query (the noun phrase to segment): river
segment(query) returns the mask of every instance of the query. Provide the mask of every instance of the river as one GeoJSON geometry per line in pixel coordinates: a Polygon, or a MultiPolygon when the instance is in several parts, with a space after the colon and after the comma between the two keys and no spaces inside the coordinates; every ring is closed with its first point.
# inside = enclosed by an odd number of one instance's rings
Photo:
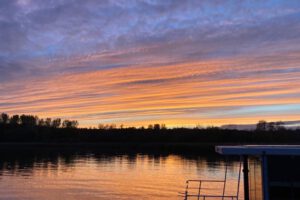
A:
{"type": "MultiPolygon", "coordinates": [[[[162,153],[117,152],[113,150],[100,151],[90,150],[78,151],[80,150],[69,150],[59,151],[51,149],[47,150],[34,149],[26,150],[2,150],[0,160],[0,199],[7,200],[90,200],[98,199],[105,200],[119,199],[122,200],[155,200],[184,199],[178,194],[185,191],[185,181],[188,179],[211,179],[216,180],[224,178],[225,170],[225,162],[228,166],[226,190],[226,195],[232,195],[236,194],[237,188],[237,181],[239,169],[239,159],[234,159],[226,160],[221,156],[213,154],[194,154],[162,153]]],[[[208,188],[206,193],[222,194],[220,185],[207,184],[204,188],[208,188]]],[[[240,199],[242,199],[242,192],[240,192],[240,199]]]]}

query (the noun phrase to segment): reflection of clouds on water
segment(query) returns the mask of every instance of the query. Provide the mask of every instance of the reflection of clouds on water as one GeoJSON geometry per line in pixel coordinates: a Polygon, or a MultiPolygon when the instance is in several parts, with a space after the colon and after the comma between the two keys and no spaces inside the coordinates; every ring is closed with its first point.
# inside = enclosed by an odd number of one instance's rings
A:
{"type": "MultiPolygon", "coordinates": [[[[114,198],[121,199],[136,199],[136,197],[144,199],[170,199],[170,196],[176,199],[178,192],[183,192],[186,179],[221,179],[224,175],[224,169],[225,161],[223,157],[209,154],[207,155],[201,155],[162,153],[127,153],[114,151],[88,150],[68,150],[38,149],[14,150],[8,153],[9,150],[2,149],[0,163],[0,195],[4,197],[16,199],[55,199],[59,198],[72,199],[95,199],[93,198],[110,199],[114,198]]],[[[237,172],[238,159],[234,159],[228,161],[228,176],[231,184],[236,184],[234,179],[237,172]]],[[[234,191],[235,187],[228,190],[229,192],[234,191]]]]}

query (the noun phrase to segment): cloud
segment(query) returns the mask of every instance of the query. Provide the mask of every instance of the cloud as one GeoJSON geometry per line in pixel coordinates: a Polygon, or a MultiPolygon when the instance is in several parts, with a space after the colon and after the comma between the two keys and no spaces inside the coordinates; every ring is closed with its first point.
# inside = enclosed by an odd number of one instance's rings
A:
{"type": "Polygon", "coordinates": [[[165,120],[172,124],[179,123],[187,123],[222,124],[227,123],[231,120],[238,120],[242,123],[255,122],[263,117],[278,120],[288,120],[298,118],[300,95],[298,80],[299,72],[289,70],[289,66],[294,67],[287,59],[283,64],[285,73],[277,70],[278,62],[256,58],[261,62],[245,58],[238,60],[222,60],[161,66],[110,68],[98,71],[56,76],[55,80],[42,78],[33,79],[20,83],[7,83],[0,91],[2,95],[0,109],[9,113],[33,113],[43,116],[77,118],[85,125],[89,120],[109,122],[117,122],[129,124],[140,124],[165,120]],[[267,76],[264,70],[269,68],[275,70],[267,72],[273,76],[267,76]]]}
{"type": "MultiPolygon", "coordinates": [[[[119,115],[118,120],[136,122],[140,116],[145,120],[160,120],[174,118],[175,121],[199,120],[207,123],[210,117],[214,121],[220,111],[229,119],[230,114],[242,108],[248,110],[249,106],[284,105],[292,105],[300,99],[297,81],[299,76],[300,8],[299,1],[266,1],[262,2],[244,1],[229,2],[217,1],[148,1],[96,1],[62,0],[58,1],[26,0],[13,1],[2,0],[0,6],[0,109],[11,113],[24,112],[32,112],[42,115],[56,116],[58,112],[63,116],[77,117],[83,120],[97,117],[113,121],[119,115]]],[[[257,120],[251,113],[246,116],[238,115],[246,120],[257,120]]]]}

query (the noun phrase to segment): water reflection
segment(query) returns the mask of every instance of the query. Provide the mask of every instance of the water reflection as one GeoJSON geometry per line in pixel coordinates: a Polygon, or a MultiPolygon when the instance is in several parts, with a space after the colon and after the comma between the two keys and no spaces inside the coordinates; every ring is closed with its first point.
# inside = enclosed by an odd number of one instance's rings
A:
{"type": "MultiPolygon", "coordinates": [[[[219,156],[209,154],[201,155],[190,155],[167,153],[128,153],[112,151],[94,150],[79,150],[77,149],[57,150],[51,149],[31,149],[15,150],[5,149],[0,151],[0,199],[44,199],[48,200],[61,199],[127,199],[183,199],[178,196],[178,192],[183,192],[185,185],[185,180],[190,179],[219,179],[224,177],[224,158],[219,156]]],[[[238,172],[238,161],[234,159],[228,161],[228,177],[230,181],[230,186],[227,192],[235,192],[236,180],[238,172]]]]}

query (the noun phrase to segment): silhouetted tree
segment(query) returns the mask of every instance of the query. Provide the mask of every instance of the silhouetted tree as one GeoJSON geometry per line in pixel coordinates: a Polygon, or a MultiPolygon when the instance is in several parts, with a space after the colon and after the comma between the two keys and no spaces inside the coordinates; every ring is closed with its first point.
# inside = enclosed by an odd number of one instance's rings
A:
{"type": "Polygon", "coordinates": [[[204,129],[204,128],[201,124],[197,124],[195,128],[196,129],[204,129]]]}
{"type": "Polygon", "coordinates": [[[267,122],[265,120],[261,120],[257,123],[256,128],[256,130],[259,131],[267,131],[267,122]]]}
{"type": "Polygon", "coordinates": [[[50,118],[46,118],[45,122],[45,126],[50,127],[51,127],[51,125],[52,119],[50,118]]]}
{"type": "Polygon", "coordinates": [[[1,116],[1,121],[0,119],[1,123],[7,124],[9,120],[9,115],[5,113],[2,113],[1,116]]]}
{"type": "Polygon", "coordinates": [[[78,121],[74,120],[64,120],[62,124],[63,128],[75,128],[79,125],[78,121]]]}
{"type": "Polygon", "coordinates": [[[153,129],[153,125],[151,124],[149,124],[148,127],[148,129],[153,129]]]}
{"type": "Polygon", "coordinates": [[[160,130],[160,124],[154,124],[153,129],[156,130],[160,130]]]}
{"type": "Polygon", "coordinates": [[[44,119],[39,119],[38,121],[38,125],[41,126],[45,126],[45,122],[44,119]]]}
{"type": "Polygon", "coordinates": [[[280,131],[285,130],[284,123],[280,121],[276,122],[267,122],[263,120],[260,120],[257,125],[256,130],[259,131],[269,131],[273,132],[276,131],[280,131]]]}
{"type": "Polygon", "coordinates": [[[267,130],[270,131],[275,131],[276,130],[275,123],[276,122],[271,122],[267,123],[267,130]]]}
{"type": "Polygon", "coordinates": [[[116,129],[117,128],[116,124],[109,124],[111,125],[107,125],[109,126],[108,129],[116,129]]]}
{"type": "Polygon", "coordinates": [[[29,115],[21,115],[20,117],[21,123],[22,125],[29,126],[33,126],[37,125],[38,119],[38,117],[37,116],[29,115]]]}
{"type": "Polygon", "coordinates": [[[101,124],[101,123],[98,125],[98,129],[107,130],[116,129],[117,128],[116,124],[101,124]]]}
{"type": "Polygon", "coordinates": [[[55,128],[59,128],[61,124],[61,119],[59,118],[57,118],[52,121],[52,125],[51,126],[55,128]]]}
{"type": "Polygon", "coordinates": [[[98,129],[104,130],[105,129],[105,125],[100,123],[99,125],[98,123],[98,129]]]}
{"type": "Polygon", "coordinates": [[[10,119],[10,124],[15,125],[19,124],[20,123],[20,119],[19,115],[13,115],[10,119]]]}

